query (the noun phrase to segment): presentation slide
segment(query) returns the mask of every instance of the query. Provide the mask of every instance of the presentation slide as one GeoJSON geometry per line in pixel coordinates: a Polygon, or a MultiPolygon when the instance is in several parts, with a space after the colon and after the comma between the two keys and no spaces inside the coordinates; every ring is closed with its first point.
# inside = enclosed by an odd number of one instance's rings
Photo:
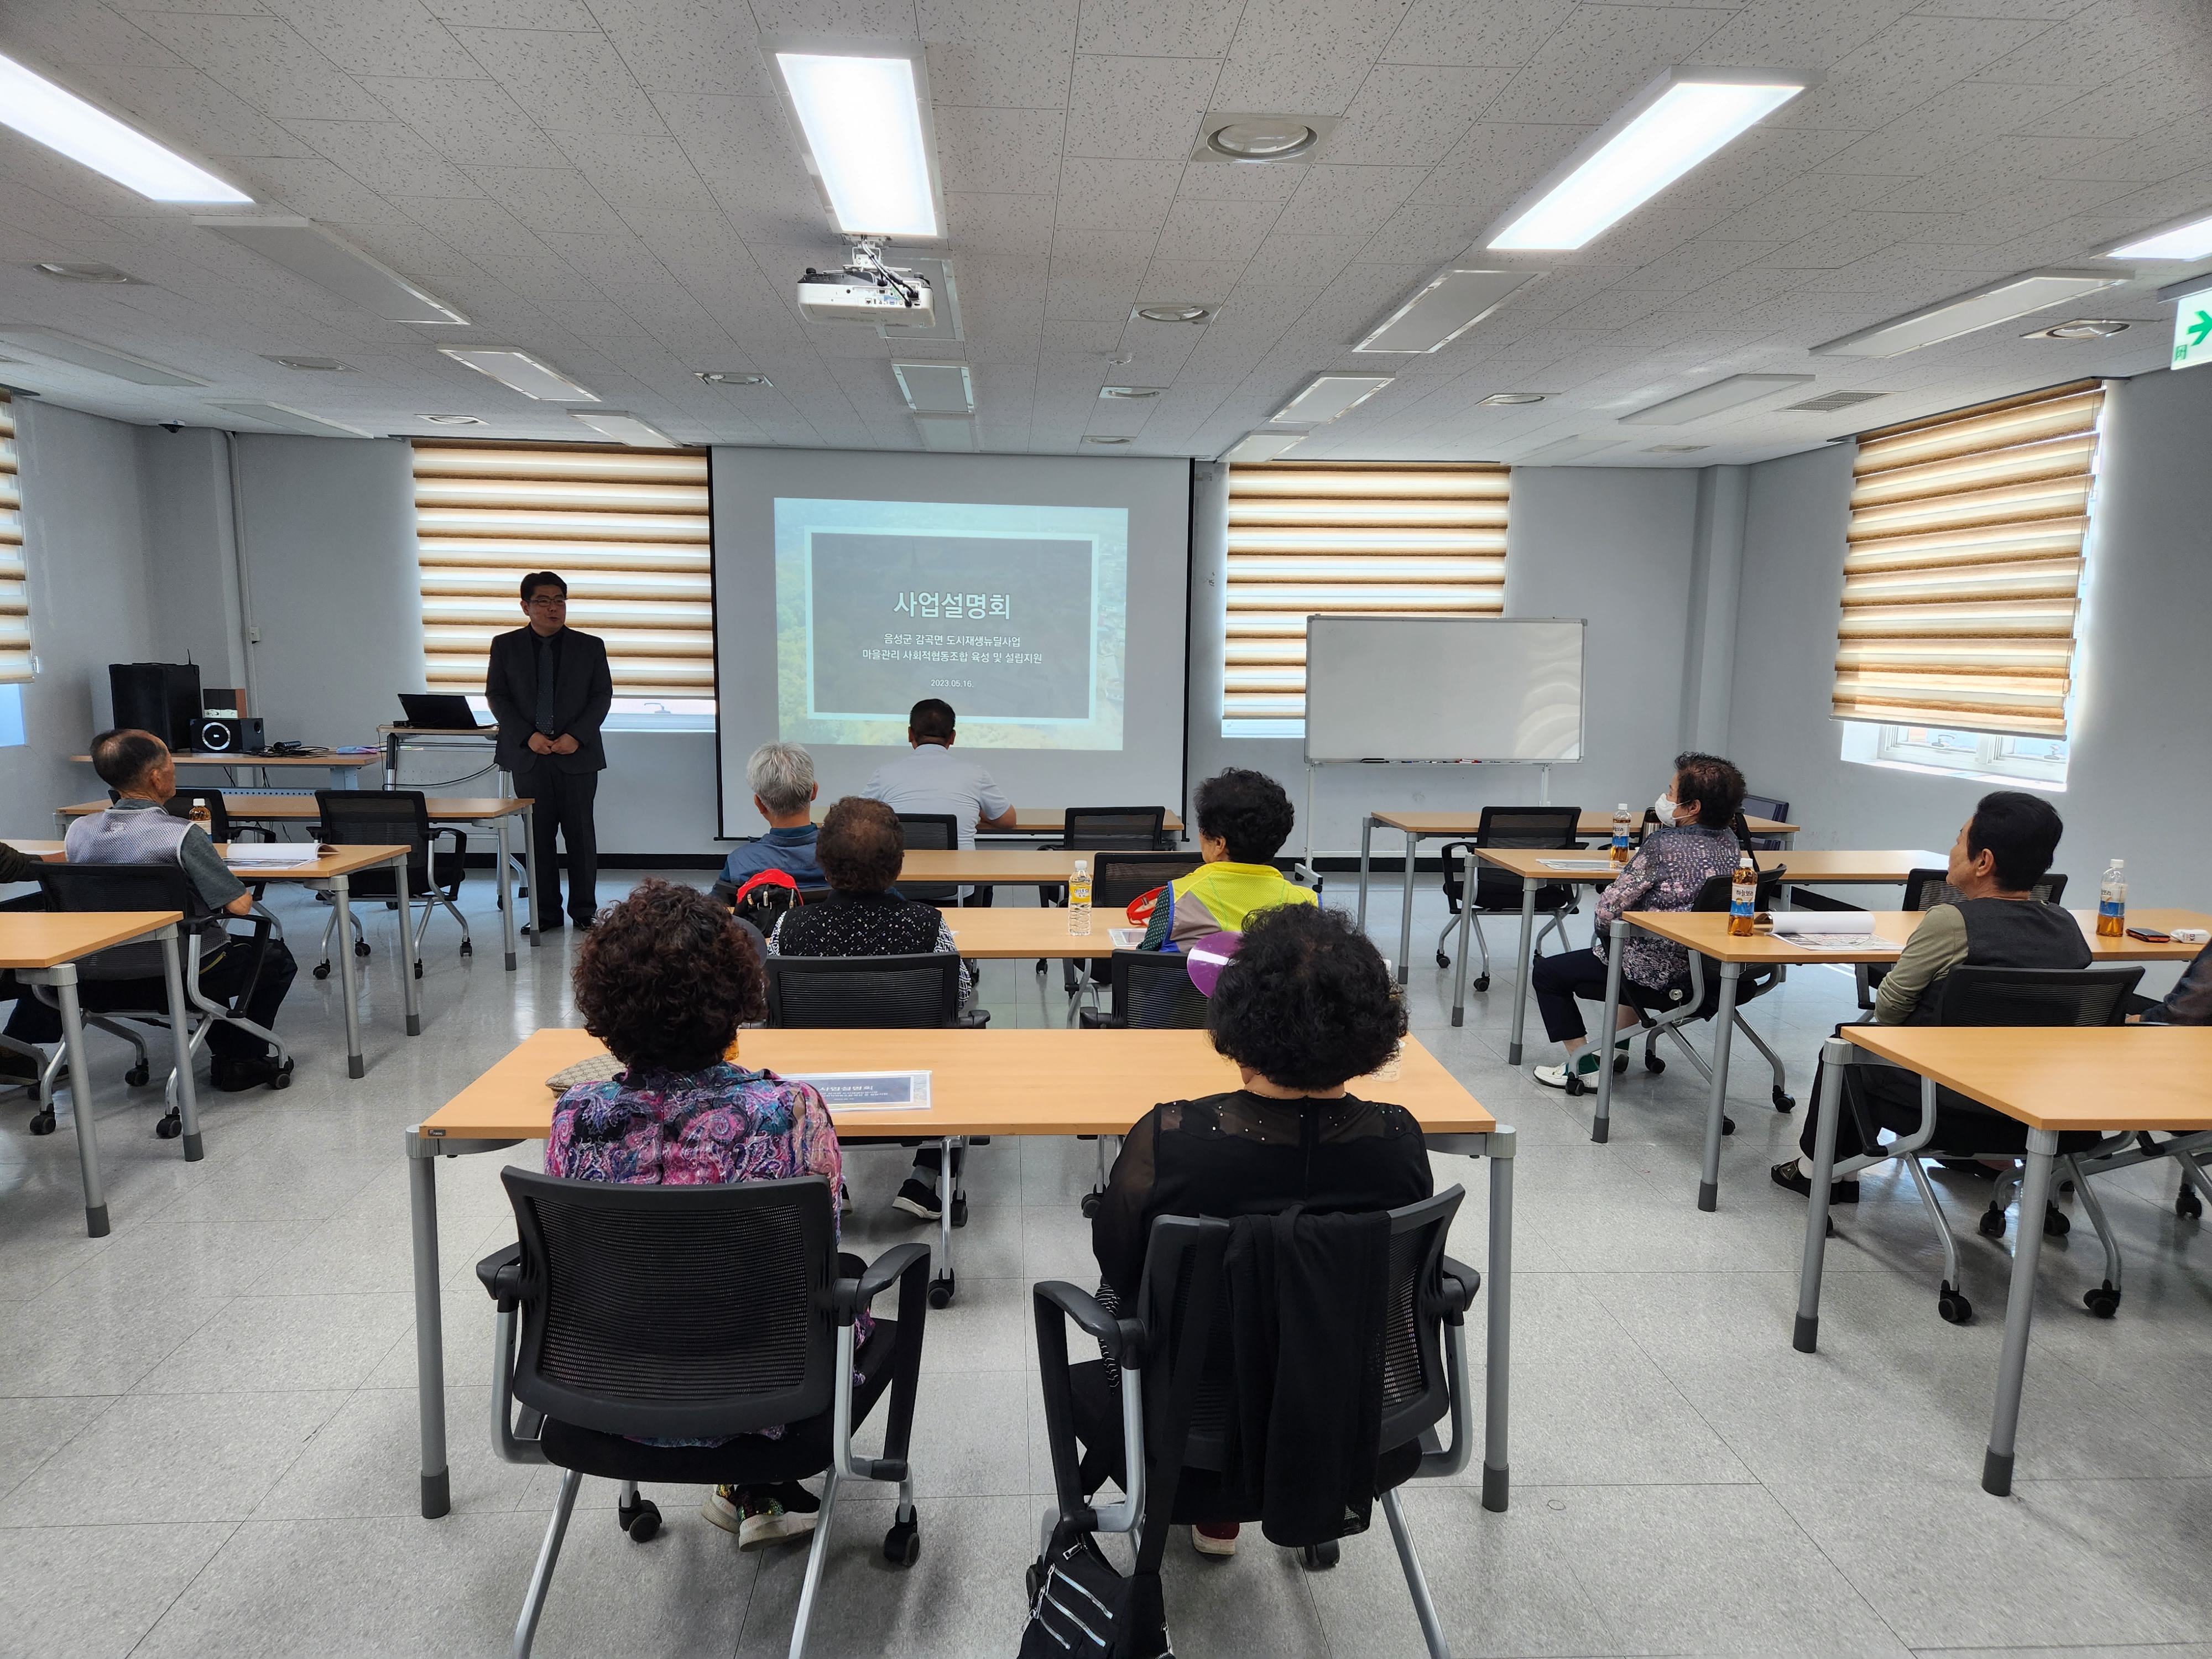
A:
{"type": "Polygon", "coordinates": [[[1127,616],[1128,514],[1125,508],[789,498],[775,500],[780,737],[805,744],[889,744],[902,742],[911,704],[934,695],[956,706],[963,743],[976,749],[1121,750],[1127,616]]]}
{"type": "Polygon", "coordinates": [[[983,763],[1013,804],[1026,810],[1154,803],[1182,810],[1189,473],[1185,461],[726,449],[714,452],[717,701],[722,836],[742,838],[762,830],[742,774],[753,748],[774,738],[804,744],[814,757],[823,802],[860,789],[879,763],[905,751],[908,711],[922,698],[939,697],[956,709],[958,749],[983,763]]]}

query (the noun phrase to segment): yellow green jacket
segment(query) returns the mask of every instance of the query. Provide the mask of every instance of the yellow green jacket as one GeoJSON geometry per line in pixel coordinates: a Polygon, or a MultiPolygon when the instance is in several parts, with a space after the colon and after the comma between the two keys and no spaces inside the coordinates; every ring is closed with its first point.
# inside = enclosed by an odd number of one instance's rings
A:
{"type": "Polygon", "coordinates": [[[1251,912],[1285,904],[1317,903],[1315,893],[1289,882],[1275,866],[1223,861],[1207,864],[1170,884],[1150,918],[1140,949],[1181,951],[1188,942],[1223,931],[1242,931],[1251,912]]]}

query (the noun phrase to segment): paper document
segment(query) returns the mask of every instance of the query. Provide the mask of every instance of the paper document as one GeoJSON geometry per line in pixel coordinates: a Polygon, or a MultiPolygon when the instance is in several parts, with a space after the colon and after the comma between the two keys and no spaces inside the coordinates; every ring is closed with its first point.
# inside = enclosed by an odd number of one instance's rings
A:
{"type": "Polygon", "coordinates": [[[1864,910],[1844,911],[1781,911],[1773,913],[1773,927],[1776,933],[1798,937],[1824,933],[1863,935],[1869,933],[1871,919],[1864,910]]]}
{"type": "Polygon", "coordinates": [[[931,1104],[931,1072],[922,1071],[842,1072],[819,1073],[779,1073],[790,1080],[808,1083],[819,1091],[833,1112],[928,1109],[931,1104]]]}
{"type": "Polygon", "coordinates": [[[1546,859],[1540,861],[1546,869],[1576,872],[1613,872],[1623,867],[1615,866],[1609,858],[1596,859],[1546,859]]]}
{"type": "Polygon", "coordinates": [[[299,842],[258,843],[234,842],[228,844],[224,855],[226,863],[233,867],[292,868],[317,862],[321,850],[314,843],[299,842]]]}
{"type": "Polygon", "coordinates": [[[1808,950],[1846,952],[1889,951],[1902,950],[1899,943],[1876,935],[1818,933],[1782,936],[1793,945],[1808,950]]]}
{"type": "Polygon", "coordinates": [[[1108,930],[1115,950],[1133,950],[1140,947],[1146,930],[1142,928],[1120,927],[1108,930]]]}

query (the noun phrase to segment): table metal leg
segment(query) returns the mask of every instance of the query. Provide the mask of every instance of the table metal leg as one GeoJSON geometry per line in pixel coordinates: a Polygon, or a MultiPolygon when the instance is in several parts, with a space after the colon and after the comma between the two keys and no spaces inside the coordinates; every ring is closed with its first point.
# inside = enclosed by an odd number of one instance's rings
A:
{"type": "Polygon", "coordinates": [[[1741,964],[1735,963],[1721,963],[1719,1002],[1716,1017],[1711,1087],[1698,1208],[1709,1212],[1717,1209],[1720,1151],[1725,1114],[1725,1097],[1735,1010],[1741,964]]]}
{"type": "MultiPolygon", "coordinates": [[[[332,878],[333,901],[337,912],[337,945],[346,1033],[349,1078],[359,1079],[365,1075],[357,1009],[358,976],[353,943],[353,926],[348,877],[342,875],[332,878]]],[[[405,941],[407,928],[402,921],[403,957],[407,954],[405,941]]]]}
{"type": "Polygon", "coordinates": [[[1356,922],[1362,933],[1365,931],[1370,870],[1371,842],[1375,822],[1373,815],[1362,815],[1360,860],[1356,914],[1356,922]]]}
{"type": "Polygon", "coordinates": [[[529,929],[530,941],[533,950],[542,945],[542,932],[535,924],[535,917],[542,913],[542,895],[534,831],[534,808],[526,807],[522,813],[525,843],[526,874],[533,919],[529,929]]]}
{"type": "Polygon", "coordinates": [[[1793,1331],[1793,1346],[1801,1352],[1817,1352],[1819,1310],[1838,1115],[1842,1109],[1843,1077],[1853,1046],[1839,1038],[1830,1038],[1822,1044],[1822,1089],[1814,1108],[1820,1115],[1816,1126],[1812,1188],[1808,1205],[1807,1231],[1801,1273],[1800,1301],[1793,1331]]]}
{"type": "Polygon", "coordinates": [[[1468,955],[1474,902],[1476,889],[1475,857],[1471,849],[1463,854],[1462,900],[1457,934],[1454,984],[1454,1000],[1451,1024],[1455,1027],[1462,1027],[1467,989],[1469,975],[1468,955]]]}
{"type": "Polygon", "coordinates": [[[185,1161],[201,1161],[204,1157],[204,1141],[197,1115],[196,1087],[189,1030],[189,1004],[185,993],[179,938],[173,927],[161,936],[167,1004],[172,1014],[171,1024],[176,1082],[176,1104],[181,1131],[182,1149],[185,1161]]]}
{"type": "Polygon", "coordinates": [[[70,1083],[84,1195],[88,1237],[106,1237],[111,1230],[99,1161],[91,1066],[83,1036],[76,965],[64,963],[52,969],[51,982],[57,990],[70,1073],[70,1083]]]}
{"type": "Polygon", "coordinates": [[[2025,1176],[2020,1202],[2020,1222],[2014,1231],[2014,1251],[1991,1432],[1981,1480],[1984,1491],[2002,1497],[2011,1492],[2016,1434],[2043,1231],[2042,1223],[2050,1194],[2057,1138],[2056,1131],[2031,1128],[2027,1135],[2025,1176]]]}
{"type": "MultiPolygon", "coordinates": [[[[1521,1063],[1534,933],[1534,908],[1538,884],[1534,877],[1524,878],[1521,934],[1517,955],[1518,966],[1512,1024],[1509,1046],[1509,1064],[1516,1066],[1521,1063]]],[[[1471,902],[1473,895],[1471,888],[1467,897],[1471,902]]]]}
{"type": "Polygon", "coordinates": [[[510,815],[502,814],[496,819],[499,902],[502,920],[506,970],[512,973],[516,968],[516,937],[509,834],[510,815]]]}
{"type": "Polygon", "coordinates": [[[1419,837],[1414,831],[1407,830],[1405,839],[1405,864],[1401,914],[1401,929],[1397,963],[1397,979],[1401,985],[1407,984],[1411,946],[1415,870],[1419,837]]]}
{"type": "Polygon", "coordinates": [[[409,1164],[421,1453],[420,1502],[423,1518],[436,1518],[449,1512],[450,1483],[446,1439],[445,1392],[434,1152],[422,1144],[416,1128],[405,1131],[409,1164]]]}
{"type": "Polygon", "coordinates": [[[1485,1509],[1500,1513],[1507,1510],[1510,1485],[1509,1441],[1513,1172],[1516,1135],[1510,1126],[1500,1126],[1489,1135],[1490,1179],[1489,1281],[1486,1413],[1482,1503],[1485,1509]]]}
{"type": "Polygon", "coordinates": [[[1592,1141],[1602,1144],[1609,1139],[1610,1104],[1623,959],[1628,928],[1626,921],[1616,918],[1609,926],[1606,993],[1597,1042],[1601,1056],[1591,1133],[1592,1141]]]}
{"type": "Polygon", "coordinates": [[[407,856],[403,854],[391,861],[396,892],[401,896],[399,908],[399,932],[402,946],[400,964],[406,1032],[410,1037],[422,1034],[419,980],[421,960],[408,897],[410,879],[407,856]]]}

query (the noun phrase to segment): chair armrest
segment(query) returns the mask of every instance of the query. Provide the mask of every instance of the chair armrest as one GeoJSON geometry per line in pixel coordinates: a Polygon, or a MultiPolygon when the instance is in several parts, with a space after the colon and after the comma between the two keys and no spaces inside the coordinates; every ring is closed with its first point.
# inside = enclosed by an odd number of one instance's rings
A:
{"type": "Polygon", "coordinates": [[[1477,1269],[1447,1256],[1442,1261],[1439,1298],[1443,1317],[1450,1323],[1458,1324],[1473,1305],[1481,1283],[1481,1276],[1477,1269]]]}
{"type": "Polygon", "coordinates": [[[1058,1309],[1101,1346],[1106,1355],[1124,1367],[1141,1367],[1144,1363],[1144,1330],[1137,1321],[1117,1318],[1107,1312],[1094,1296],[1063,1281],[1042,1281],[1033,1287],[1033,1298],[1058,1309]]]}
{"type": "Polygon", "coordinates": [[[1079,1012],[1079,1029],[1087,1030],[1126,1029],[1126,1020],[1112,1012],[1091,1009],[1080,1009],[1079,1012]]]}
{"type": "Polygon", "coordinates": [[[896,1245],[867,1266],[857,1279],[838,1279],[831,1287],[832,1305],[840,1323],[849,1323],[879,1295],[910,1272],[927,1267],[930,1252],[926,1245],[911,1242],[896,1245]]]}
{"type": "Polygon", "coordinates": [[[477,1275],[501,1312],[510,1311],[519,1304],[521,1279],[521,1246],[518,1242],[482,1259],[477,1265],[477,1275]]]}

